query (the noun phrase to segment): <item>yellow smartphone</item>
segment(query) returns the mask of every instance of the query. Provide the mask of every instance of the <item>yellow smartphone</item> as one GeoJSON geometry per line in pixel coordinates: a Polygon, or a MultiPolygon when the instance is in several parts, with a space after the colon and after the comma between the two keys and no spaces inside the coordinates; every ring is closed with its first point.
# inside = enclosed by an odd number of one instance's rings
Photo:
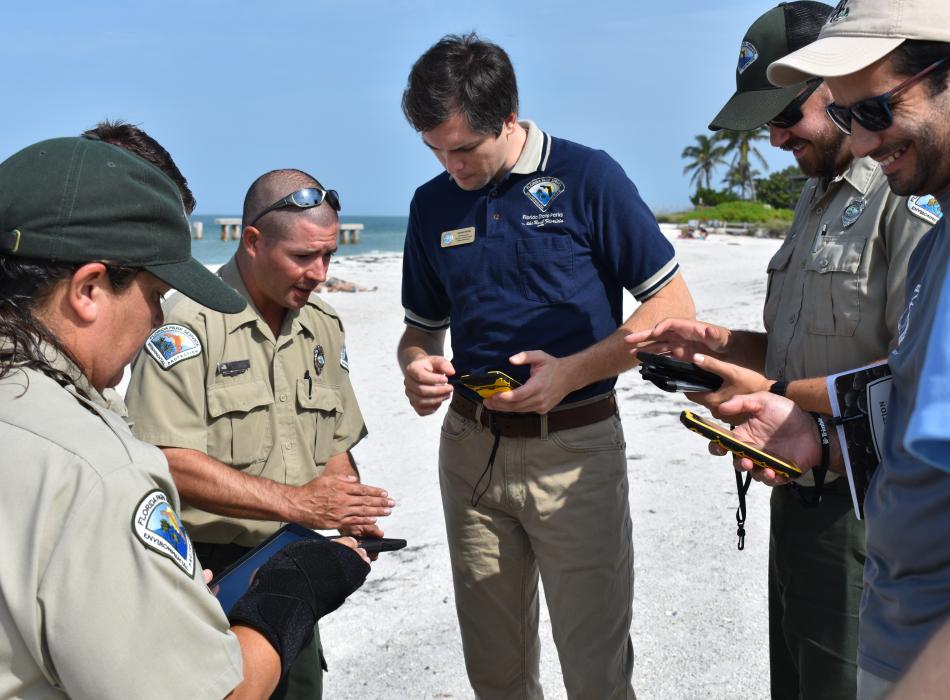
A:
{"type": "Polygon", "coordinates": [[[680,421],[690,430],[716,443],[728,451],[738,456],[747,458],[759,467],[770,468],[794,479],[804,473],[792,462],[744,442],[731,431],[688,410],[684,410],[680,415],[680,421]]]}
{"type": "Polygon", "coordinates": [[[501,371],[491,370],[484,373],[478,374],[466,374],[461,376],[459,380],[462,384],[483,398],[487,398],[496,394],[510,391],[514,388],[521,386],[521,383],[501,371]]]}

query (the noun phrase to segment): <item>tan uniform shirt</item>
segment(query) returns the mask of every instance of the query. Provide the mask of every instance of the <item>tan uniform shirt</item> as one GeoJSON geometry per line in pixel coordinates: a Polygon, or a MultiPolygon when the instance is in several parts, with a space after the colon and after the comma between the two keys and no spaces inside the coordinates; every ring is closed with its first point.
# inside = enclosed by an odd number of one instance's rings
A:
{"type": "MultiPolygon", "coordinates": [[[[0,698],[224,698],[242,679],[241,650],[218,603],[206,587],[189,539],[178,522],[179,500],[162,452],[135,439],[121,418],[35,371],[18,369],[0,381],[0,533],[0,698]]],[[[96,392],[83,378],[75,383],[92,397],[96,392]]],[[[73,376],[82,376],[64,360],[56,364],[73,376]]]]}
{"type": "Polygon", "coordinates": [[[911,213],[907,199],[893,195],[879,166],[869,158],[855,159],[843,175],[835,179],[824,190],[817,178],[808,179],[795,211],[793,224],[784,242],[768,265],[769,286],[763,315],[768,338],[766,376],[787,380],[824,376],[885,358],[897,335],[897,323],[904,306],[904,283],[910,254],[932,223],[911,213]]]}
{"type": "MultiPolygon", "coordinates": [[[[153,334],[133,365],[126,401],[136,437],[159,446],[198,450],[248,474],[291,485],[302,485],[319,475],[330,457],[347,451],[367,433],[350,381],[341,321],[332,308],[313,294],[303,309],[288,311],[277,339],[253,305],[233,258],[218,273],[250,302],[243,312],[232,315],[217,313],[179,295],[172,300],[166,312],[166,325],[153,334]],[[157,347],[165,342],[165,356],[157,347]]],[[[185,504],[182,515],[194,541],[255,546],[281,526],[273,522],[214,515],[185,504]]]]}
{"type": "MultiPolygon", "coordinates": [[[[767,377],[789,381],[832,374],[885,358],[896,339],[898,320],[904,305],[904,283],[910,254],[933,223],[912,214],[906,198],[893,195],[878,164],[869,158],[855,159],[844,173],[823,187],[818,177],[809,179],[797,204],[792,225],[783,244],[768,264],[769,282],[763,317],[768,336],[765,373],[767,377]]],[[[806,475],[800,482],[813,484],[813,477],[806,475]]],[[[838,476],[828,473],[829,482],[838,476]]]]}

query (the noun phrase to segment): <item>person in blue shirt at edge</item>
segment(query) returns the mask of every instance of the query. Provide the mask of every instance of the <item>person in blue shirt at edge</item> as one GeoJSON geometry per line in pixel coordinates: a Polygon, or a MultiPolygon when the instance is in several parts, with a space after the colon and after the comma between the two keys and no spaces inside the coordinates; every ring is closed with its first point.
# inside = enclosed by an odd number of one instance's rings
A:
{"type": "MultiPolygon", "coordinates": [[[[950,246],[944,216],[919,243],[910,260],[906,284],[906,305],[899,324],[898,344],[887,359],[893,376],[880,460],[865,497],[867,559],[859,624],[857,694],[858,700],[877,700],[885,695],[950,615],[950,551],[946,513],[950,512],[950,438],[948,393],[950,318],[950,292],[947,274],[950,246]]],[[[944,0],[845,0],[836,7],[815,43],[774,62],[767,71],[771,82],[784,86],[814,75],[824,78],[835,99],[826,112],[850,136],[855,157],[869,156],[880,163],[892,190],[899,195],[933,193],[944,210],[950,205],[950,3],[944,0]]],[[[810,415],[785,398],[762,392],[736,397],[718,407],[722,415],[749,417],[736,431],[744,439],[780,454],[806,469],[815,465],[844,471],[837,433],[828,422],[828,449],[822,450],[818,435],[826,421],[818,414],[810,415]]],[[[892,697],[946,697],[946,640],[945,632],[892,697]]],[[[786,479],[737,459],[734,464],[773,486],[785,483],[786,479]]]]}
{"type": "Polygon", "coordinates": [[[567,695],[571,698],[632,698],[633,651],[629,633],[632,616],[633,554],[624,439],[613,389],[617,374],[634,366],[622,338],[633,330],[649,327],[670,314],[693,316],[694,306],[669,243],[623,169],[605,153],[548,135],[530,121],[519,121],[517,84],[512,64],[502,48],[472,35],[445,37],[423,54],[412,67],[402,105],[408,120],[445,170],[417,190],[411,204],[405,249],[402,296],[406,326],[397,350],[410,404],[419,415],[429,415],[451,398],[441,434],[439,470],[460,628],[469,679],[478,698],[539,698],[538,577],[542,576],[567,695]],[[513,390],[483,399],[459,381],[463,375],[500,370],[522,384],[513,390]],[[622,318],[624,288],[642,303],[628,319],[622,318]],[[451,330],[453,359],[443,356],[446,328],[451,330]]]}

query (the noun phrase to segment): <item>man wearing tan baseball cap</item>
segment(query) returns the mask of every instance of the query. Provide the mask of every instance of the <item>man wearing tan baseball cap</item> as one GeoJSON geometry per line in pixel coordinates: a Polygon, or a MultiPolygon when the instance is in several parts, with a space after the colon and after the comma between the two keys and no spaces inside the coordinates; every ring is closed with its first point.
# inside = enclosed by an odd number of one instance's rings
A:
{"type": "MultiPolygon", "coordinates": [[[[950,283],[950,239],[942,218],[920,243],[911,258],[906,281],[907,299],[899,326],[898,345],[888,359],[893,378],[880,462],[865,499],[867,550],[858,649],[858,700],[876,700],[884,696],[950,614],[950,436],[950,283]]],[[[768,78],[777,85],[790,85],[813,76],[823,77],[835,100],[825,110],[836,126],[849,135],[853,156],[877,160],[894,193],[909,196],[909,206],[924,207],[936,216],[950,204],[950,3],[945,0],[845,0],[836,6],[815,42],[769,65],[768,78]]],[[[775,450],[799,464],[824,464],[814,420],[780,397],[762,393],[736,398],[719,406],[723,415],[748,414],[753,417],[738,429],[739,434],[775,450]]],[[[942,697],[948,692],[946,655],[929,653],[928,681],[944,676],[937,695],[920,685],[895,690],[903,697],[942,697]]],[[[830,467],[841,469],[836,434],[831,430],[830,467]]],[[[759,469],[758,477],[776,485],[784,480],[759,469]]]]}

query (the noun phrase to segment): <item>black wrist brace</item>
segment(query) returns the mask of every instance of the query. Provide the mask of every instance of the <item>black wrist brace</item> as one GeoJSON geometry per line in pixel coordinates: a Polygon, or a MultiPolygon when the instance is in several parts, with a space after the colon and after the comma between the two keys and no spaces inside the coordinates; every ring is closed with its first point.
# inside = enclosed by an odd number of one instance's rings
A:
{"type": "Polygon", "coordinates": [[[236,602],[228,615],[231,624],[245,624],[258,630],[272,645],[280,656],[283,676],[312,636],[314,627],[319,618],[337,609],[349,595],[362,585],[370,568],[352,549],[324,538],[294,542],[271,557],[257,573],[247,592],[236,602]]]}

